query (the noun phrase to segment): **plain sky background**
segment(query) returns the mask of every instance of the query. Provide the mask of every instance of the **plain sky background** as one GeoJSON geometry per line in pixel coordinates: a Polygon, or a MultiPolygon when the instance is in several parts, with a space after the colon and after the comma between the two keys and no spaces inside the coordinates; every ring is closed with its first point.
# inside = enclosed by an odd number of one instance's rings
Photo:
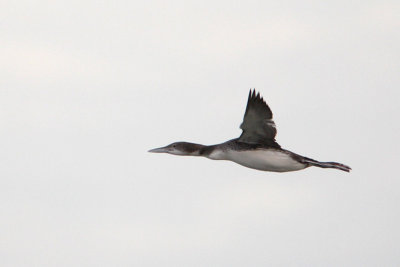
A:
{"type": "Polygon", "coordinates": [[[0,266],[317,266],[400,266],[399,166],[400,1],[108,1],[2,1],[0,9],[0,266]],[[278,130],[277,141],[286,149],[318,160],[343,162],[354,168],[350,174],[336,170],[313,168],[291,173],[273,173],[256,171],[229,162],[146,153],[148,149],[165,145],[175,141],[189,141],[206,144],[219,143],[238,136],[249,89],[254,87],[260,91],[272,109],[278,130]]]}

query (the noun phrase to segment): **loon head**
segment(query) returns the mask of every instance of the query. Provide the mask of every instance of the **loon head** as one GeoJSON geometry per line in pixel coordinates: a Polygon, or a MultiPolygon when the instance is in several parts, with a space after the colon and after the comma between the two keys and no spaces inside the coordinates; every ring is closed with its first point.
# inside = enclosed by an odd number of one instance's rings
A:
{"type": "Polygon", "coordinates": [[[188,156],[199,156],[201,150],[204,146],[203,145],[186,142],[176,142],[171,144],[164,147],[157,148],[149,150],[148,152],[157,153],[167,153],[175,155],[188,156]]]}

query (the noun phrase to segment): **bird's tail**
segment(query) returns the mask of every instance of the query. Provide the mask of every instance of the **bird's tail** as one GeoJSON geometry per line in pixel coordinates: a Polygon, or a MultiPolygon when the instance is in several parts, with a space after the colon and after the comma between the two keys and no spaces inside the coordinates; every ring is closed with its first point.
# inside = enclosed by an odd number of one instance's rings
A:
{"type": "Polygon", "coordinates": [[[303,157],[303,162],[309,164],[309,166],[314,166],[322,168],[333,168],[348,172],[350,172],[351,168],[348,166],[340,163],[334,162],[321,162],[308,158],[303,157]]]}

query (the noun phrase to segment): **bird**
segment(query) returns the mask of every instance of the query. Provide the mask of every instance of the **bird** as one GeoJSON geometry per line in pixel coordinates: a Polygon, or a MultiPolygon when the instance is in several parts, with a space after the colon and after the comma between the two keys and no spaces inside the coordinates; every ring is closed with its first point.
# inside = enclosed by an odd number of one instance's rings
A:
{"type": "Polygon", "coordinates": [[[246,108],[243,120],[240,126],[242,133],[239,137],[216,145],[205,145],[187,142],[175,142],[163,147],[152,149],[147,152],[156,153],[165,153],[182,156],[199,156],[214,160],[226,160],[231,161],[246,167],[262,171],[277,172],[288,172],[302,170],[311,166],[323,168],[332,168],[348,172],[352,169],[349,166],[335,162],[321,162],[292,152],[283,148],[277,143],[275,139],[277,132],[271,109],[266,103],[260,93],[250,89],[246,108]]]}

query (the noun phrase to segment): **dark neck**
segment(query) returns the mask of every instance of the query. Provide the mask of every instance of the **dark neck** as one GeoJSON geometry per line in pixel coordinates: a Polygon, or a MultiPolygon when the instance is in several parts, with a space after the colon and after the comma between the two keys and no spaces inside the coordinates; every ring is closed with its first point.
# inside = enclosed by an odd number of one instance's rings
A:
{"type": "Polygon", "coordinates": [[[186,155],[193,156],[201,156],[201,151],[207,146],[199,144],[186,142],[182,142],[184,145],[184,153],[186,153],[186,155]]]}
{"type": "Polygon", "coordinates": [[[212,145],[208,146],[203,146],[203,147],[199,152],[199,156],[204,156],[206,157],[212,153],[216,147],[216,145],[212,145]]]}
{"type": "Polygon", "coordinates": [[[204,145],[186,142],[185,143],[185,153],[186,151],[187,155],[194,156],[207,156],[214,150],[215,146],[215,145],[208,146],[204,145]]]}

